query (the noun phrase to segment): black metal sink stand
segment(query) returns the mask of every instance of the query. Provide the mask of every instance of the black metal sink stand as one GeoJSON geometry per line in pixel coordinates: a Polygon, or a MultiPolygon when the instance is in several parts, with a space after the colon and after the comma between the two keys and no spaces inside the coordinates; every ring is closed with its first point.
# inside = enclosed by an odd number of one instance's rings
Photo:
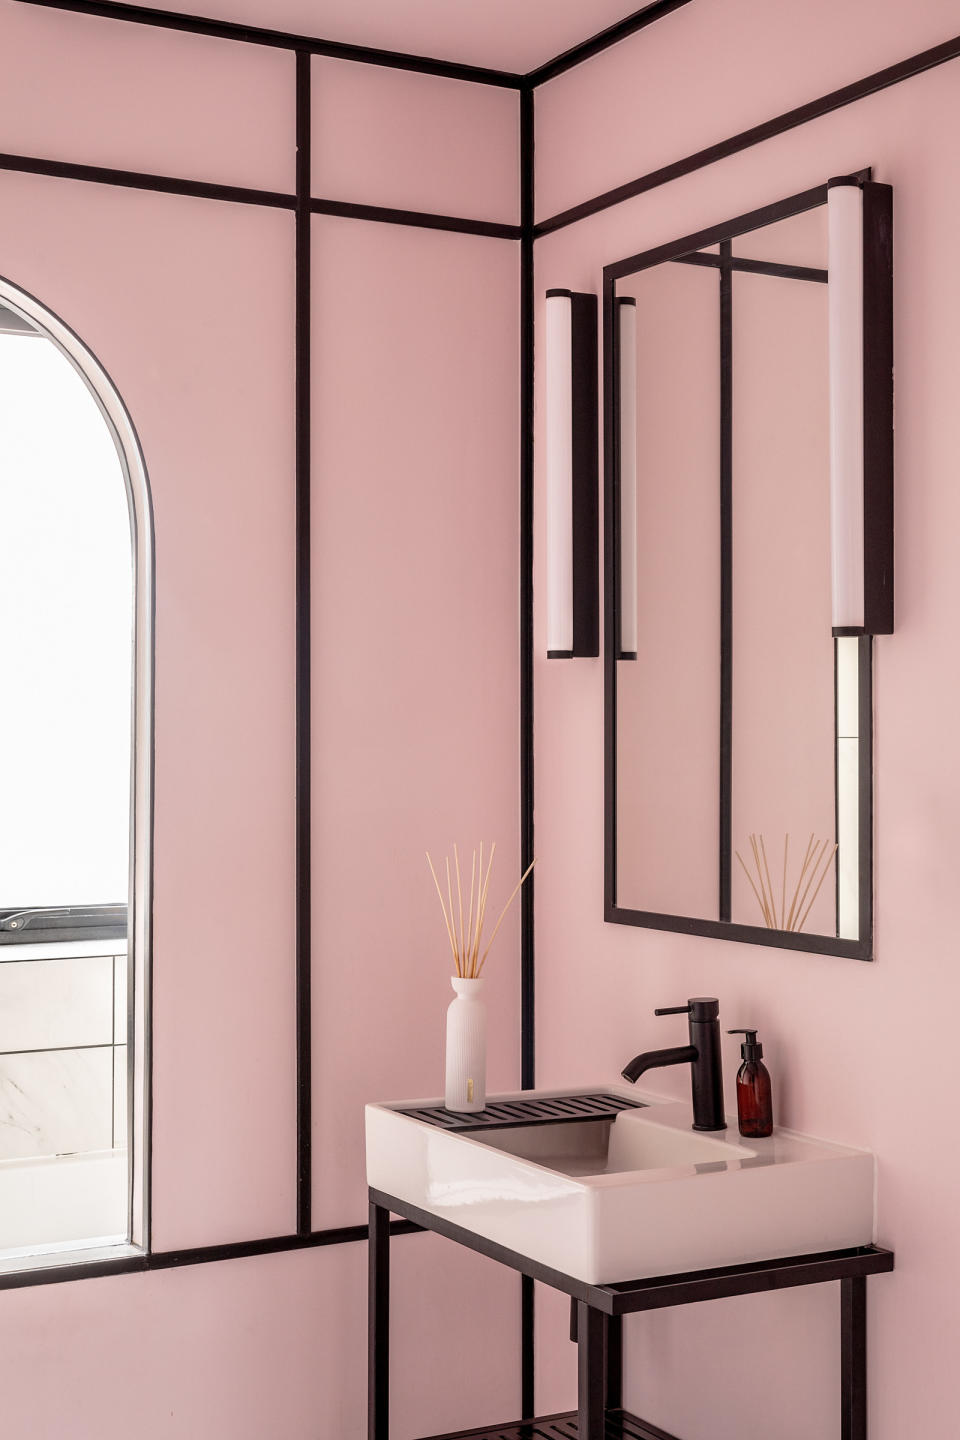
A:
{"type": "MultiPolygon", "coordinates": [[[[481,1440],[525,1440],[533,1434],[552,1440],[677,1440],[622,1410],[622,1316],[642,1311],[739,1295],[839,1281],[841,1313],[841,1440],[867,1440],[866,1280],[869,1276],[893,1270],[893,1252],[872,1246],[601,1285],[592,1285],[550,1268],[389,1195],[370,1188],[368,1407],[368,1440],[389,1440],[389,1397],[390,1213],[394,1214],[463,1245],[569,1295],[575,1306],[575,1331],[578,1348],[578,1411],[455,1433],[481,1440]]],[[[457,1440],[450,1435],[431,1440],[457,1440]]]]}

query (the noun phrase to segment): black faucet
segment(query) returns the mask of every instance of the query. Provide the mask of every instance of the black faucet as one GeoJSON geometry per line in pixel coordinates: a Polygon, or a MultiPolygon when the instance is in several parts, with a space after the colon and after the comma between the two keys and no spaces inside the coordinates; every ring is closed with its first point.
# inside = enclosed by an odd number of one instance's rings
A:
{"type": "Polygon", "coordinates": [[[719,1016],[719,1003],[716,998],[700,997],[691,999],[683,1006],[656,1009],[654,1015],[689,1014],[690,1045],[644,1052],[636,1056],[622,1071],[622,1076],[633,1084],[646,1070],[690,1062],[694,1121],[693,1130],[712,1131],[726,1129],[723,1101],[719,1016]]]}

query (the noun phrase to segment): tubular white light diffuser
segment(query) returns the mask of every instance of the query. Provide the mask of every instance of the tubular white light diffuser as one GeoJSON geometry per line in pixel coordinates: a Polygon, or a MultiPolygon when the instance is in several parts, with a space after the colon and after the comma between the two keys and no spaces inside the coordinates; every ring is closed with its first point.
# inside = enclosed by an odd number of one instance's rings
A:
{"type": "Polygon", "coordinates": [[[619,386],[619,465],[620,517],[619,553],[620,577],[618,659],[637,659],[638,637],[638,507],[637,484],[637,302],[631,297],[619,297],[616,306],[619,386]]]}
{"type": "Polygon", "coordinates": [[[861,631],[865,625],[864,512],[864,300],[863,191],[853,179],[830,182],[828,192],[829,279],[828,288],[829,328],[831,511],[832,608],[834,630],[861,631]]]}
{"type": "Polygon", "coordinates": [[[599,651],[598,562],[597,300],[594,295],[551,289],[546,298],[546,390],[547,562],[547,658],[595,657],[599,651]]]}
{"type": "Polygon", "coordinates": [[[571,292],[548,292],[546,300],[546,436],[547,520],[547,650],[549,658],[564,658],[573,656],[573,466],[572,297],[571,292]]]}

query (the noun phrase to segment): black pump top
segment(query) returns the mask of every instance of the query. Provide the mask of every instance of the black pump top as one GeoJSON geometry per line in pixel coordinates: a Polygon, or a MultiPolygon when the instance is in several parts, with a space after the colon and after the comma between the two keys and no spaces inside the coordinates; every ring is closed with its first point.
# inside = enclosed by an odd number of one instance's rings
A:
{"type": "Polygon", "coordinates": [[[732,1029],[727,1032],[732,1034],[739,1033],[746,1037],[741,1046],[741,1056],[744,1061],[749,1063],[761,1060],[763,1053],[763,1046],[756,1040],[757,1029],[732,1029]]]}

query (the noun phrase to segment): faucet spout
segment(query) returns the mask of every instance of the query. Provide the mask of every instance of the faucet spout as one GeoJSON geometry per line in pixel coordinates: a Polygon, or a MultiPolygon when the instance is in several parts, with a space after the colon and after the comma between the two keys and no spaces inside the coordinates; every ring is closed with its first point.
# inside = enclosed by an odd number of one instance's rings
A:
{"type": "Polygon", "coordinates": [[[622,1071],[622,1076],[631,1083],[635,1083],[643,1073],[651,1069],[686,1063],[694,1063],[699,1057],[698,1048],[692,1045],[688,1045],[644,1052],[634,1057],[622,1071]]]}
{"type": "Polygon", "coordinates": [[[634,1084],[647,1069],[690,1063],[694,1130],[721,1131],[727,1125],[724,1117],[719,1022],[719,1001],[713,997],[695,997],[682,1006],[656,1009],[655,1015],[687,1014],[689,1021],[689,1045],[644,1052],[636,1056],[621,1072],[625,1079],[634,1084]]]}

